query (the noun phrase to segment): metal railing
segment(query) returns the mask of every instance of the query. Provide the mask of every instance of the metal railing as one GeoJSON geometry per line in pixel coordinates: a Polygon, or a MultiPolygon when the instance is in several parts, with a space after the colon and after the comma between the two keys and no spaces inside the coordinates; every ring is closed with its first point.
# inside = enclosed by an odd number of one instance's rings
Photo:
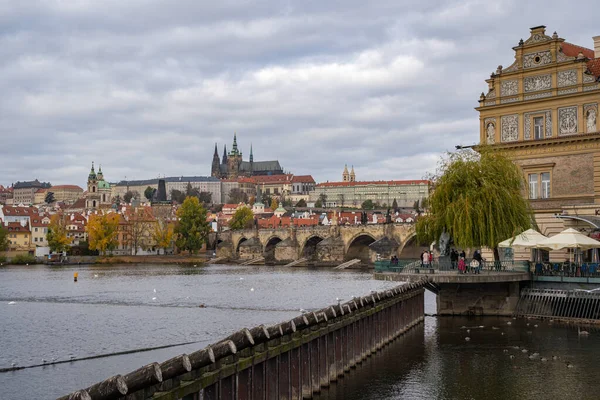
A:
{"type": "MultiPolygon", "coordinates": [[[[454,272],[459,273],[458,267],[458,263],[447,260],[440,261],[435,260],[427,264],[423,264],[418,260],[400,260],[395,264],[388,260],[375,261],[375,272],[393,272],[416,273],[454,272]]],[[[470,262],[466,263],[465,273],[516,272],[529,272],[529,263],[526,261],[483,261],[481,266],[476,268],[470,266],[470,262]]]]}
{"type": "Polygon", "coordinates": [[[581,263],[567,262],[557,263],[546,262],[542,263],[535,263],[532,273],[536,276],[550,276],[573,277],[600,277],[600,264],[596,263],[581,263]]]}

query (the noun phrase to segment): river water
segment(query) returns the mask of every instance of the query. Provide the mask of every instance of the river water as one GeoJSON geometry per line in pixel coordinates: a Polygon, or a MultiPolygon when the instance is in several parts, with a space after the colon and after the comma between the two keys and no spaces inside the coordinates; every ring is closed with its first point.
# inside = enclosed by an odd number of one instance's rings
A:
{"type": "MultiPolygon", "coordinates": [[[[28,366],[56,361],[76,359],[65,363],[0,373],[0,399],[52,399],[118,373],[126,373],[144,364],[200,349],[243,327],[276,323],[298,315],[300,309],[318,309],[336,302],[336,298],[346,299],[392,286],[391,282],[373,281],[370,273],[321,269],[254,267],[219,265],[205,267],[116,265],[112,266],[64,267],[0,267],[0,369],[11,365],[28,366]],[[147,351],[76,361],[80,358],[189,342],[194,343],[147,351]],[[79,272],[79,282],[73,283],[73,272],[79,272]]],[[[503,318],[444,318],[426,317],[426,322],[369,359],[317,398],[322,399],[517,399],[562,398],[600,399],[600,332],[592,330],[589,337],[580,337],[576,329],[549,322],[503,318]],[[539,357],[529,359],[528,354],[539,352],[539,357]]],[[[426,294],[426,312],[435,313],[435,296],[426,294]]]]}

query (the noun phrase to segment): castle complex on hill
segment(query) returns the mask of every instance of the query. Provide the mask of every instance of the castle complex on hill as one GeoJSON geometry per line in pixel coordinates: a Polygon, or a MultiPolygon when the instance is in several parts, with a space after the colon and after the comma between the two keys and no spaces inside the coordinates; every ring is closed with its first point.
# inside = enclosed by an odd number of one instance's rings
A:
{"type": "Polygon", "coordinates": [[[238,149],[236,134],[234,136],[232,149],[228,154],[225,145],[222,160],[219,157],[216,143],[211,170],[211,176],[224,179],[234,179],[241,176],[250,177],[260,175],[278,175],[283,174],[283,170],[277,160],[269,161],[254,161],[253,157],[252,146],[250,148],[249,161],[243,161],[242,154],[238,149]]]}

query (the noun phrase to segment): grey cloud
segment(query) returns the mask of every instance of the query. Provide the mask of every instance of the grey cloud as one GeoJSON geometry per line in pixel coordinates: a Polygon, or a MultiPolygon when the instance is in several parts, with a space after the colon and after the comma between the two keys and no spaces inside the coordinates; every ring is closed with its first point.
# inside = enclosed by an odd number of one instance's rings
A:
{"type": "MultiPolygon", "coordinates": [[[[433,169],[440,154],[458,144],[472,144],[478,140],[477,99],[490,72],[500,64],[507,66],[513,61],[512,47],[536,25],[544,24],[571,42],[591,47],[591,36],[599,34],[593,13],[574,16],[563,12],[563,1],[389,1],[367,2],[357,0],[315,1],[144,1],[0,1],[0,107],[0,134],[4,140],[0,150],[0,185],[32,178],[84,185],[91,160],[101,164],[108,180],[151,178],[160,175],[209,174],[214,142],[230,145],[234,131],[246,158],[252,142],[256,159],[279,159],[285,169],[300,174],[311,173],[319,181],[339,179],[344,164],[354,165],[360,179],[420,178],[433,169]]],[[[597,7],[591,0],[578,3],[581,9],[597,7]]]]}

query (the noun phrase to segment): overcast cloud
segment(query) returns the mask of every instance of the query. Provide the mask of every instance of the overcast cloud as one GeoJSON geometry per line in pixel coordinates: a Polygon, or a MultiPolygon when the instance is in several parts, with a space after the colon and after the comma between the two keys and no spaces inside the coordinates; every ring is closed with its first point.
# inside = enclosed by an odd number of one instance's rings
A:
{"type": "Polygon", "coordinates": [[[113,181],[184,175],[209,175],[215,142],[230,148],[234,131],[246,160],[252,142],[255,160],[278,159],[285,170],[298,174],[312,174],[317,181],[340,180],[344,164],[354,165],[359,180],[384,179],[419,179],[434,168],[440,154],[459,144],[472,144],[478,140],[478,97],[487,88],[484,81],[499,64],[508,67],[514,59],[512,47],[529,36],[529,27],[543,24],[570,42],[593,48],[592,36],[600,35],[597,0],[581,0],[571,6],[563,1],[465,1],[345,0],[327,1],[81,0],[0,0],[0,185],[35,178],[57,184],[84,184],[92,161],[102,165],[106,180],[113,181]]]}

